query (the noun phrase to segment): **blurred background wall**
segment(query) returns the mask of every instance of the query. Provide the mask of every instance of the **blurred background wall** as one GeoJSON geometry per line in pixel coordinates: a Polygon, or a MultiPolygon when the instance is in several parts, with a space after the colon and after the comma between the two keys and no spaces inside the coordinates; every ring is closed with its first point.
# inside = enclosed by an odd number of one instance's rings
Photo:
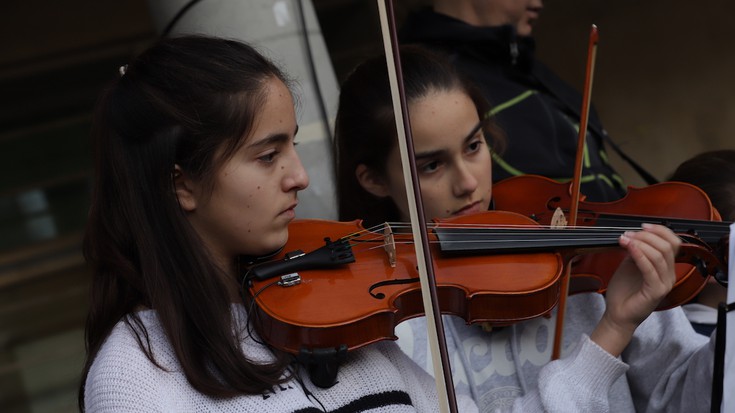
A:
{"type": "MultiPolygon", "coordinates": [[[[118,68],[156,39],[173,6],[183,6],[187,0],[130,0],[123,2],[83,0],[4,0],[0,6],[0,242],[0,412],[76,412],[75,398],[84,351],[83,332],[89,277],[80,251],[89,197],[91,170],[88,126],[96,99],[106,81],[117,74],[118,68]]],[[[735,70],[734,30],[726,19],[735,14],[735,3],[724,0],[694,3],[687,1],[569,0],[548,2],[536,31],[539,56],[568,82],[582,88],[588,28],[593,22],[599,26],[601,36],[592,98],[611,136],[624,150],[658,178],[663,180],[680,162],[702,151],[735,147],[735,86],[731,77],[735,70]]],[[[300,6],[312,7],[316,17],[308,30],[326,45],[328,56],[317,54],[320,66],[328,68],[336,86],[361,59],[382,49],[374,0],[301,0],[300,6]]],[[[263,13],[263,31],[279,23],[278,9],[298,17],[298,0],[258,0],[264,11],[249,10],[247,0],[200,0],[188,16],[194,19],[180,28],[194,27],[214,34],[223,31],[218,20],[205,13],[235,8],[245,13],[263,13]]],[[[613,162],[630,185],[642,186],[640,178],[613,154],[613,162]]],[[[410,10],[428,2],[396,0],[399,21],[410,10]]],[[[309,84],[308,72],[288,65],[287,70],[303,84],[309,84]]],[[[327,116],[333,116],[336,102],[325,97],[327,116]]],[[[263,37],[248,31],[240,34],[254,42],[263,37]]],[[[325,93],[329,96],[329,81],[325,79],[325,93]]],[[[309,119],[308,110],[298,115],[309,119]]],[[[313,188],[325,188],[313,182],[313,188]]]]}
{"type": "MultiPolygon", "coordinates": [[[[600,37],[593,91],[593,100],[610,135],[625,151],[659,179],[665,179],[683,160],[706,150],[735,148],[735,81],[732,74],[735,67],[735,47],[731,44],[735,31],[727,19],[735,10],[735,3],[721,0],[701,2],[669,1],[654,0],[642,2],[631,0],[606,1],[598,0],[549,1],[536,33],[540,58],[552,66],[565,80],[581,89],[583,84],[587,34],[591,23],[599,25],[600,37]]],[[[645,183],[624,163],[617,158],[612,161],[630,185],[639,186],[645,183]]]]}

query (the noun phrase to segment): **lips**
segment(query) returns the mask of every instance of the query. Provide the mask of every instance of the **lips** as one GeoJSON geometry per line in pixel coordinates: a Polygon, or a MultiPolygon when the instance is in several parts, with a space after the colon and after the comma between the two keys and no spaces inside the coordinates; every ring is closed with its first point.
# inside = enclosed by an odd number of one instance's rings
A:
{"type": "Polygon", "coordinates": [[[527,8],[526,11],[527,11],[527,15],[529,19],[534,20],[538,19],[541,11],[541,8],[527,8]]]}
{"type": "Polygon", "coordinates": [[[474,213],[482,212],[481,201],[477,201],[475,202],[470,204],[454,212],[452,215],[458,216],[471,214],[474,213]]]}
{"type": "Polygon", "coordinates": [[[298,203],[293,203],[293,204],[279,213],[279,215],[284,216],[286,216],[292,219],[295,217],[295,209],[298,203]]]}

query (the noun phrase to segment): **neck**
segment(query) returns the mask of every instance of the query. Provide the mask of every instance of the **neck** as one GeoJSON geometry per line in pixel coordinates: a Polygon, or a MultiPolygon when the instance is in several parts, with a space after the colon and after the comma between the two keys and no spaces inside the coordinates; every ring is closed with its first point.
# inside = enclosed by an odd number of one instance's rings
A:
{"type": "Polygon", "coordinates": [[[227,289],[230,302],[237,303],[242,302],[241,287],[238,282],[237,274],[232,270],[237,266],[234,264],[232,264],[230,270],[224,274],[226,278],[224,281],[227,289]]]}
{"type": "Polygon", "coordinates": [[[217,260],[217,266],[219,269],[218,273],[227,290],[230,302],[242,302],[242,297],[240,291],[241,287],[238,283],[238,266],[235,260],[217,260]]]}

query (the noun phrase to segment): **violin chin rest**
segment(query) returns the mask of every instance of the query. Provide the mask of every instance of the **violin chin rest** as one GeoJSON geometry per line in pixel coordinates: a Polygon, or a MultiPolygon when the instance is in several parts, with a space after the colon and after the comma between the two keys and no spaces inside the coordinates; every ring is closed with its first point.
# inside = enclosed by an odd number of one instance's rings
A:
{"type": "Polygon", "coordinates": [[[344,344],[336,348],[319,348],[311,350],[306,349],[302,349],[297,356],[297,360],[306,368],[313,384],[321,388],[330,388],[336,384],[340,363],[346,359],[347,351],[347,346],[344,344]]]}

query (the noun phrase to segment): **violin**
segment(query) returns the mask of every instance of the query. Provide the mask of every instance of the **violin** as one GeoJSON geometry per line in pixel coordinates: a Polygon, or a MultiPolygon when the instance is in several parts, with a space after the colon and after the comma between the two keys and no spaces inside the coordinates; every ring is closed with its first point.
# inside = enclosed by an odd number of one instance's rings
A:
{"type": "MultiPolygon", "coordinates": [[[[417,262],[412,235],[388,224],[365,230],[359,222],[337,222],[321,220],[297,220],[290,225],[288,242],[277,260],[244,268],[248,300],[252,306],[252,316],[261,337],[273,347],[301,356],[332,350],[343,353],[381,340],[396,339],[394,327],[408,318],[424,315],[416,266],[417,262]]],[[[618,248],[618,239],[625,229],[572,228],[552,229],[540,225],[531,219],[512,212],[490,211],[482,213],[432,222],[429,233],[430,249],[435,269],[439,305],[442,313],[460,316],[469,323],[487,322],[498,327],[549,314],[559,301],[561,279],[566,265],[580,253],[618,248]]],[[[676,262],[702,262],[701,267],[714,272],[719,266],[718,260],[705,246],[685,242],[681,248],[676,262]]]]}
{"type": "MultiPolygon", "coordinates": [[[[349,351],[383,339],[396,339],[392,329],[400,322],[423,314],[413,239],[410,233],[396,232],[389,226],[365,230],[359,222],[339,222],[316,220],[296,220],[289,227],[289,239],[280,261],[248,268],[249,295],[257,304],[255,308],[260,335],[273,346],[295,354],[303,348],[346,346],[349,351]],[[273,285],[272,277],[298,271],[297,285],[273,285]],[[316,250],[314,257],[291,251],[296,247],[316,250]],[[315,233],[324,234],[326,238],[322,241],[315,233]]],[[[558,298],[558,283],[563,263],[558,254],[548,253],[524,254],[511,257],[499,255],[450,257],[440,253],[436,231],[432,231],[430,251],[434,260],[440,306],[443,313],[458,315],[469,321],[489,321],[506,324],[547,314],[554,306],[558,298]]],[[[535,224],[526,218],[516,214],[493,212],[491,216],[513,225],[535,224]]],[[[441,223],[434,230],[447,226],[441,223]]]]}
{"type": "MultiPolygon", "coordinates": [[[[690,241],[705,245],[716,255],[723,268],[727,265],[729,222],[722,222],[719,214],[703,191],[695,186],[680,182],[665,182],[642,188],[630,188],[624,198],[611,202],[595,202],[579,201],[577,221],[569,225],[616,228],[639,227],[643,223],[652,223],[666,226],[676,233],[690,235],[690,241]]],[[[545,177],[533,175],[524,175],[506,179],[493,185],[495,208],[516,212],[532,219],[542,225],[550,225],[554,212],[558,209],[565,212],[570,208],[569,184],[560,183],[545,177]]],[[[591,253],[582,257],[572,266],[572,277],[570,281],[570,293],[587,292],[604,292],[616,268],[625,255],[620,252],[591,253]]],[[[677,280],[671,292],[659,305],[658,310],[671,308],[689,302],[704,286],[707,280],[701,275],[709,273],[689,264],[681,263],[676,268],[677,280]]],[[[717,270],[713,277],[722,284],[726,283],[726,272],[717,270]]]]}

